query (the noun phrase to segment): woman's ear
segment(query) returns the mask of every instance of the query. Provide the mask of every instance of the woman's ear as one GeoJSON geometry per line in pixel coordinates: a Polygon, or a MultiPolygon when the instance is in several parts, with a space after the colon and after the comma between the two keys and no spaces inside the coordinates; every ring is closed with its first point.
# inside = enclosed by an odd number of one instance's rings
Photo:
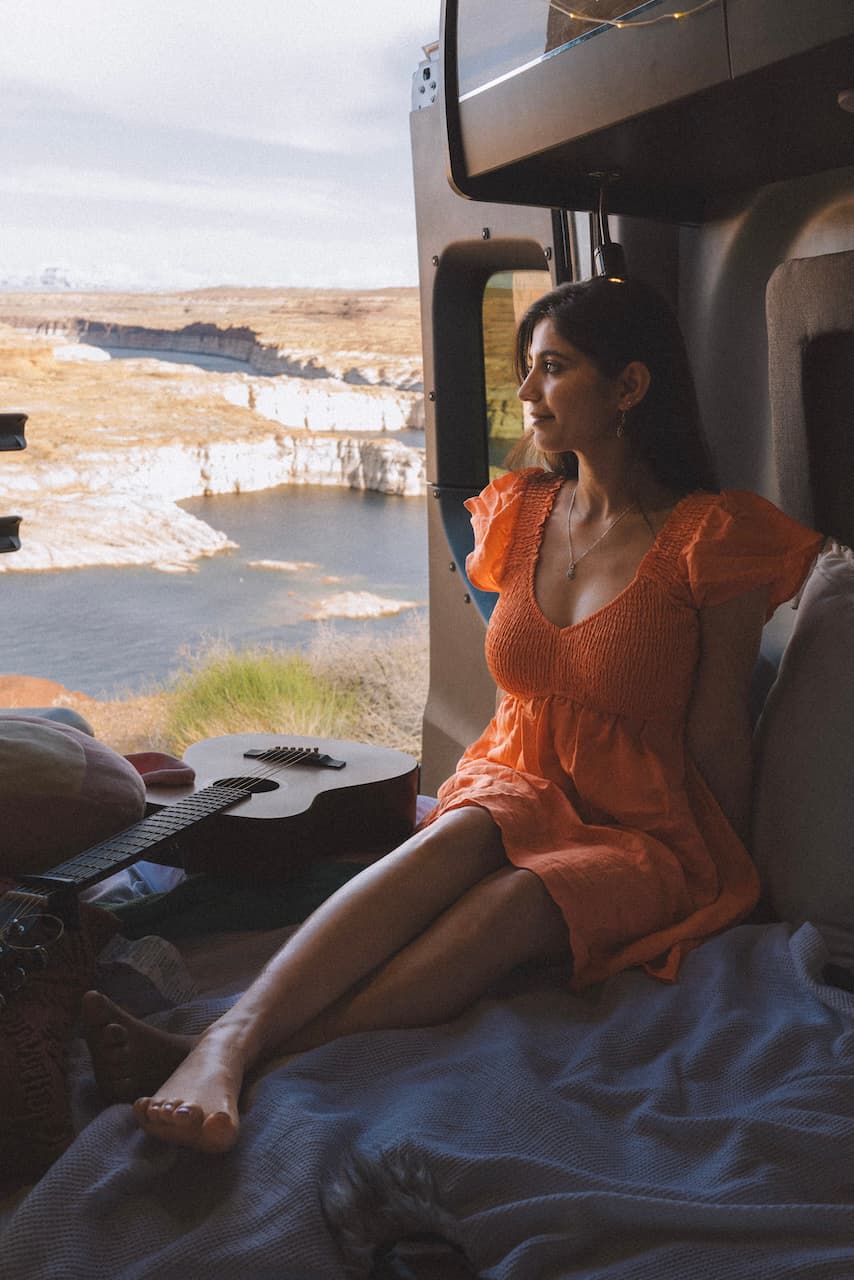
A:
{"type": "Polygon", "coordinates": [[[651,376],[648,368],[642,361],[631,361],[621,372],[618,376],[621,395],[619,406],[621,410],[628,411],[639,403],[645,396],[650,386],[651,376]]]}

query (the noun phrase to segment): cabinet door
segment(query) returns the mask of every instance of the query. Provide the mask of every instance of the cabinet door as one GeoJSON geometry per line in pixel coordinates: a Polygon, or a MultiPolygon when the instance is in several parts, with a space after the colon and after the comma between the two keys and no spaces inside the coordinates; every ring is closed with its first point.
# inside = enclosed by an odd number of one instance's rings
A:
{"type": "MultiPolygon", "coordinates": [[[[733,77],[737,77],[854,34],[854,4],[849,0],[726,0],[726,9],[733,77]]],[[[836,90],[853,86],[840,84],[831,87],[836,90]]],[[[854,65],[851,65],[851,78],[854,82],[854,65]]]]}

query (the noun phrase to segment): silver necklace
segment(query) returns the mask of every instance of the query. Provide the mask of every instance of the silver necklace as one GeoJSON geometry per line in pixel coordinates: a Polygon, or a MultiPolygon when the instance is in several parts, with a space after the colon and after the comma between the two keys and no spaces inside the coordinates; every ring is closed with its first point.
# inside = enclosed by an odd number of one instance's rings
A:
{"type": "Polygon", "coordinates": [[[571,581],[575,578],[578,564],[592,551],[633,508],[637,504],[633,502],[626,506],[609,524],[590,546],[577,557],[574,553],[571,528],[571,519],[578,487],[577,484],[573,489],[569,505],[567,517],[568,536],[570,560],[566,573],[566,578],[571,581]]]}

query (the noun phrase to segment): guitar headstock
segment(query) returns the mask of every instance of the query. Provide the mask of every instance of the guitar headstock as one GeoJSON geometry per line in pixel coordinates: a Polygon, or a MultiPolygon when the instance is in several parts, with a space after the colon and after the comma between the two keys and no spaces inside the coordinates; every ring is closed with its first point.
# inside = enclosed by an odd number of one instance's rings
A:
{"type": "Polygon", "coordinates": [[[64,935],[65,926],[58,916],[50,915],[31,906],[24,907],[0,923],[0,1014],[12,997],[24,987],[31,972],[46,969],[50,962],[51,952],[64,935]]]}

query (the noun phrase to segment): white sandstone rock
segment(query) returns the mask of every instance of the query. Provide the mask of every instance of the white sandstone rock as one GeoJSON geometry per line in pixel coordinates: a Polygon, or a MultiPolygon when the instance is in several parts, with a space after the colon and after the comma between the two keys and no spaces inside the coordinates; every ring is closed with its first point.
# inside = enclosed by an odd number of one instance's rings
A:
{"type": "Polygon", "coordinates": [[[61,361],[98,362],[108,361],[112,358],[109,353],[99,348],[80,343],[70,343],[54,347],[52,353],[55,359],[61,361]]]}
{"type": "Polygon", "coordinates": [[[338,618],[362,619],[393,615],[408,609],[417,607],[418,602],[382,597],[366,591],[344,591],[316,602],[309,616],[310,620],[317,621],[338,618]]]}

